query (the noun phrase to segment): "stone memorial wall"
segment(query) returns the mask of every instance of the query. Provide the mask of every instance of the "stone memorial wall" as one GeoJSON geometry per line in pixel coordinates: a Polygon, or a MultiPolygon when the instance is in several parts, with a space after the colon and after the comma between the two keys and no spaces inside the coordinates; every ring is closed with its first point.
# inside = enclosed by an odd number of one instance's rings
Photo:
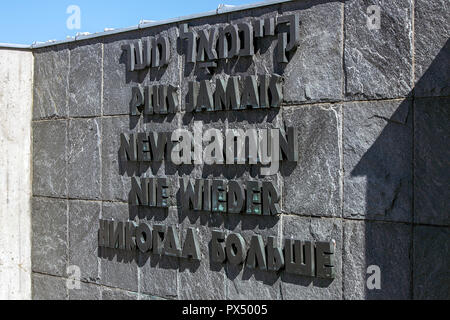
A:
{"type": "Polygon", "coordinates": [[[449,36],[450,4],[444,0],[352,0],[348,1],[302,0],[283,2],[188,19],[34,49],[34,67],[32,209],[32,298],[37,299],[392,299],[449,298],[449,148],[449,36]]]}

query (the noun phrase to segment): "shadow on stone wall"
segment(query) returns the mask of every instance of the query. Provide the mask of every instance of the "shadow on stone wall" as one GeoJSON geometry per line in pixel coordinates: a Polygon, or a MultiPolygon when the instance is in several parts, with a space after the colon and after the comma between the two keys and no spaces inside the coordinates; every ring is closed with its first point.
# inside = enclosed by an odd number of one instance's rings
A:
{"type": "MultiPolygon", "coordinates": [[[[449,230],[450,220],[448,215],[450,152],[448,146],[450,135],[450,98],[435,96],[449,94],[450,39],[445,45],[416,84],[409,97],[397,103],[367,103],[368,109],[361,102],[356,105],[362,110],[356,117],[360,117],[358,125],[364,126],[364,132],[354,128],[346,128],[346,115],[344,110],[344,140],[346,134],[359,134],[353,143],[344,141],[344,157],[358,149],[363,150],[367,142],[371,144],[351,171],[344,187],[344,213],[347,217],[367,219],[363,230],[359,230],[358,222],[347,224],[345,235],[349,249],[347,276],[357,273],[363,279],[367,279],[366,268],[371,265],[378,265],[381,270],[381,290],[368,290],[366,284],[358,284],[359,298],[372,299],[450,299],[450,285],[448,281],[450,264],[449,251],[449,230]],[[357,252],[363,245],[365,252],[364,261],[359,260],[357,252]],[[362,209],[355,201],[366,205],[362,209]],[[388,221],[400,223],[384,223],[388,221]]],[[[354,117],[354,111],[347,117],[354,117]]],[[[356,285],[349,282],[344,285],[356,285]]]]}

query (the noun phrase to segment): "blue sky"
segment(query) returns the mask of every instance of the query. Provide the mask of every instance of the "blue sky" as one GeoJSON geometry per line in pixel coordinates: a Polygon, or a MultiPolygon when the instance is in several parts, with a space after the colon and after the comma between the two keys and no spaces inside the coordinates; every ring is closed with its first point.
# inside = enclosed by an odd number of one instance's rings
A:
{"type": "Polygon", "coordinates": [[[68,0],[5,0],[1,2],[0,19],[0,43],[31,44],[35,41],[64,40],[68,36],[73,36],[78,32],[97,32],[102,31],[106,28],[119,28],[137,25],[141,19],[150,20],[162,20],[216,9],[219,4],[239,5],[260,2],[264,0],[68,0]],[[77,5],[81,11],[81,30],[68,30],[66,22],[70,15],[65,12],[70,5],[77,5]]]}

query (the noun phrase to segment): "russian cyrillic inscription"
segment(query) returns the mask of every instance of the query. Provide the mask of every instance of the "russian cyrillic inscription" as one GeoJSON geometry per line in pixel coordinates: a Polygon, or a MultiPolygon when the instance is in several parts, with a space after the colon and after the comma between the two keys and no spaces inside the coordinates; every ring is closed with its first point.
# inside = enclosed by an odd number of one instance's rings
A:
{"type": "MultiPolygon", "coordinates": [[[[234,265],[244,265],[251,269],[277,271],[284,269],[289,273],[305,276],[324,278],[335,278],[334,246],[333,242],[317,242],[286,239],[283,248],[277,246],[275,237],[268,237],[266,243],[261,235],[253,235],[247,244],[241,234],[233,233],[226,235],[221,231],[212,230],[212,235],[210,256],[212,261],[218,263],[228,262],[234,265]]],[[[200,261],[201,253],[195,228],[188,228],[185,236],[181,238],[176,226],[151,225],[143,221],[138,225],[134,222],[117,222],[113,220],[101,220],[100,221],[99,238],[99,247],[118,249],[130,251],[137,249],[144,253],[150,252],[157,255],[163,255],[200,261]]]]}

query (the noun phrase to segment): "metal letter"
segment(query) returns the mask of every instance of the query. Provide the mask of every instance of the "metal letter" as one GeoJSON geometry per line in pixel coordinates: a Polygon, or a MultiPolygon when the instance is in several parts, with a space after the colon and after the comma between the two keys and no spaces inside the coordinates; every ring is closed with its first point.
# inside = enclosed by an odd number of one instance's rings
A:
{"type": "Polygon", "coordinates": [[[145,102],[144,113],[146,115],[153,115],[154,111],[154,107],[153,102],[154,98],[154,94],[156,87],[150,86],[146,86],[145,89],[144,97],[145,102]]]}
{"type": "Polygon", "coordinates": [[[188,178],[180,178],[180,183],[181,187],[180,189],[182,205],[182,208],[187,209],[192,209],[196,211],[202,211],[202,198],[203,190],[202,192],[203,184],[203,180],[199,179],[195,179],[195,192],[192,186],[191,180],[187,177],[188,178]]]}
{"type": "Polygon", "coordinates": [[[296,48],[300,43],[300,34],[299,29],[300,25],[299,18],[298,14],[292,14],[294,15],[282,16],[277,19],[277,23],[279,24],[283,24],[285,23],[289,24],[290,29],[289,32],[289,41],[286,46],[286,51],[290,51],[296,48]]]}
{"type": "Polygon", "coordinates": [[[275,18],[266,18],[268,19],[264,19],[264,36],[274,36],[275,34],[275,18]]]}
{"type": "Polygon", "coordinates": [[[203,210],[209,212],[211,211],[211,190],[212,180],[208,179],[204,179],[206,180],[203,180],[203,210]]]}
{"type": "Polygon", "coordinates": [[[278,34],[277,54],[277,61],[280,63],[288,63],[289,61],[287,57],[286,56],[287,38],[287,34],[285,33],[282,33],[278,34]]]}
{"type": "Polygon", "coordinates": [[[334,278],[335,276],[334,245],[332,242],[316,242],[316,250],[317,272],[317,277],[322,278],[334,278]]]}
{"type": "Polygon", "coordinates": [[[189,31],[189,28],[187,24],[182,24],[180,27],[180,37],[182,40],[187,39],[188,41],[188,49],[186,55],[186,63],[195,63],[197,48],[197,36],[194,31],[189,31]]]}
{"type": "Polygon", "coordinates": [[[286,272],[306,276],[314,277],[315,272],[314,253],[314,247],[313,243],[309,241],[305,241],[286,239],[285,243],[286,265],[286,272]]]}
{"type": "Polygon", "coordinates": [[[135,241],[137,225],[134,221],[127,221],[125,225],[125,250],[130,251],[131,251],[135,250],[136,246],[136,239],[135,241]]]}
{"type": "Polygon", "coordinates": [[[227,198],[226,185],[224,180],[213,180],[212,183],[212,212],[226,213],[227,211],[227,198]]]}
{"type": "Polygon", "coordinates": [[[229,106],[227,102],[226,95],[226,93],[227,81],[223,79],[217,77],[216,82],[216,87],[214,95],[214,107],[215,111],[228,110],[229,110],[229,106]]]}
{"type": "Polygon", "coordinates": [[[299,24],[299,17],[296,13],[292,15],[284,16],[278,18],[277,23],[279,24],[283,24],[287,23],[289,26],[289,38],[287,33],[283,32],[278,35],[278,50],[279,48],[278,56],[279,62],[285,63],[289,62],[286,56],[286,52],[290,52],[298,47],[300,43],[299,24]]]}
{"type": "Polygon", "coordinates": [[[260,38],[263,37],[264,33],[264,20],[259,20],[259,19],[254,21],[254,34],[256,38],[260,38]]]}
{"type": "Polygon", "coordinates": [[[132,88],[132,97],[130,103],[130,107],[131,115],[139,115],[141,112],[141,108],[144,104],[144,96],[143,89],[140,87],[136,86],[132,88]]]}
{"type": "Polygon", "coordinates": [[[179,110],[179,102],[178,91],[178,87],[177,87],[170,85],[167,88],[168,111],[170,113],[177,113],[179,110]]]}
{"type": "Polygon", "coordinates": [[[119,222],[111,221],[109,224],[110,229],[109,234],[109,248],[118,249],[125,249],[124,232],[124,224],[123,222],[119,222]]]}
{"type": "Polygon", "coordinates": [[[219,59],[230,59],[238,55],[241,46],[240,44],[239,31],[238,26],[234,25],[230,25],[220,30],[219,41],[219,59]],[[230,40],[231,44],[231,49],[228,43],[228,39],[227,35],[229,35],[230,40]]]}
{"type": "Polygon", "coordinates": [[[245,79],[244,85],[244,89],[242,95],[241,107],[246,108],[247,106],[251,106],[253,108],[259,108],[259,101],[258,88],[256,76],[247,76],[245,79]]]}
{"type": "Polygon", "coordinates": [[[160,255],[162,254],[162,250],[161,246],[163,239],[164,241],[166,231],[166,227],[162,225],[154,225],[153,228],[153,235],[152,239],[153,243],[153,254],[160,255]]]}
{"type": "Polygon", "coordinates": [[[257,181],[247,181],[247,186],[246,184],[247,190],[247,206],[246,213],[249,214],[261,215],[262,213],[261,205],[262,201],[261,196],[261,182],[257,181]]]}
{"type": "Polygon", "coordinates": [[[282,249],[275,244],[275,237],[268,237],[267,242],[267,250],[268,270],[271,271],[279,271],[285,264],[285,262],[282,249]]]}
{"type": "Polygon", "coordinates": [[[146,68],[143,55],[143,48],[142,41],[140,40],[138,40],[134,42],[135,54],[135,70],[142,70],[146,68]]]}
{"type": "Polygon", "coordinates": [[[150,144],[148,135],[145,133],[138,133],[137,136],[137,161],[142,162],[147,162],[151,161],[150,144]]]}
{"type": "Polygon", "coordinates": [[[192,164],[192,139],[191,134],[188,130],[180,129],[176,129],[171,136],[171,141],[175,143],[172,148],[171,156],[171,160],[175,165],[188,164],[192,164]],[[181,142],[180,140],[181,137],[181,142]]]}
{"type": "Polygon", "coordinates": [[[199,83],[190,81],[189,83],[189,87],[188,96],[186,104],[186,112],[193,112],[197,106],[197,102],[199,94],[199,83]]]}
{"type": "Polygon", "coordinates": [[[269,88],[269,84],[270,80],[268,75],[260,75],[259,78],[260,82],[259,89],[259,106],[262,108],[268,108],[270,107],[269,88]]]}
{"type": "Polygon", "coordinates": [[[208,111],[214,111],[214,102],[212,90],[211,85],[209,80],[204,80],[200,82],[200,88],[196,109],[197,112],[201,112],[204,108],[208,111]]]}
{"type": "Polygon", "coordinates": [[[211,250],[211,260],[216,263],[224,263],[226,259],[226,253],[224,244],[223,244],[225,240],[225,233],[221,231],[214,231],[213,229],[212,234],[212,238],[211,243],[212,241],[211,250]]]}
{"type": "Polygon", "coordinates": [[[109,235],[109,225],[110,221],[112,224],[112,221],[103,219],[99,221],[100,229],[99,227],[98,238],[98,243],[99,247],[102,247],[109,248],[109,242],[110,244],[109,235]]]}
{"type": "Polygon", "coordinates": [[[139,183],[139,181],[134,177],[132,177],[131,180],[132,189],[131,190],[129,202],[131,205],[140,206],[147,206],[148,204],[148,179],[146,178],[142,178],[139,183]]]}
{"type": "Polygon", "coordinates": [[[261,236],[259,235],[255,235],[254,237],[253,235],[250,244],[250,246],[247,257],[247,261],[246,265],[250,268],[252,269],[256,269],[256,267],[261,270],[267,270],[267,262],[266,258],[264,242],[261,236]]]}
{"type": "Polygon", "coordinates": [[[153,93],[153,102],[154,112],[157,114],[167,114],[168,112],[167,107],[167,103],[166,99],[167,95],[167,86],[161,85],[159,86],[154,86],[153,93]]]}
{"type": "Polygon", "coordinates": [[[121,47],[123,51],[126,51],[127,57],[127,69],[130,73],[131,72],[135,71],[135,56],[134,51],[135,53],[134,45],[132,44],[126,44],[121,47]]]}
{"type": "Polygon", "coordinates": [[[134,134],[130,134],[128,140],[127,135],[123,134],[120,134],[120,139],[121,143],[120,152],[121,155],[124,160],[133,161],[137,161],[137,152],[136,139],[134,134]]]}
{"type": "Polygon", "coordinates": [[[164,67],[168,65],[169,64],[170,56],[170,43],[168,37],[159,37],[156,41],[156,49],[158,52],[159,57],[158,62],[158,67],[164,67]],[[159,47],[160,48],[162,49],[160,51],[159,47]]]}
{"type": "Polygon", "coordinates": [[[299,158],[298,143],[298,128],[288,127],[286,136],[282,134],[281,129],[279,132],[279,139],[280,147],[281,159],[285,159],[292,162],[298,162],[299,158]]]}
{"type": "Polygon", "coordinates": [[[157,195],[156,197],[157,189],[157,183],[156,178],[151,178],[149,179],[148,180],[148,189],[149,199],[148,206],[152,207],[156,207],[157,205],[157,195]]]}
{"type": "Polygon", "coordinates": [[[195,232],[193,228],[188,228],[187,231],[183,249],[182,253],[182,257],[186,258],[190,258],[194,260],[199,261],[201,260],[201,254],[200,249],[197,238],[195,232]]]}
{"type": "Polygon", "coordinates": [[[269,85],[270,97],[271,95],[270,107],[275,108],[279,108],[283,100],[283,88],[282,84],[283,78],[280,76],[276,75],[272,75],[270,79],[269,85]]]}
{"type": "Polygon", "coordinates": [[[174,226],[170,226],[167,228],[167,232],[165,237],[164,248],[164,254],[168,256],[176,257],[180,257],[182,251],[179,238],[177,231],[174,226]]]}
{"type": "Polygon", "coordinates": [[[233,233],[228,236],[226,240],[226,251],[228,260],[231,264],[238,265],[242,264],[244,261],[246,257],[246,249],[245,242],[243,238],[240,234],[233,233]]]}
{"type": "Polygon", "coordinates": [[[241,98],[239,86],[239,78],[235,76],[231,76],[228,80],[226,92],[226,99],[227,103],[232,109],[237,110],[241,109],[241,98]]]}
{"type": "Polygon", "coordinates": [[[209,31],[209,35],[207,30],[203,29],[199,31],[199,40],[197,57],[197,61],[213,60],[217,60],[217,53],[215,48],[216,44],[217,34],[217,28],[211,28],[209,31]],[[207,57],[205,60],[205,51],[207,57]]]}
{"type": "Polygon", "coordinates": [[[244,48],[242,48],[239,52],[239,56],[253,56],[254,54],[253,32],[253,26],[249,23],[242,23],[238,24],[239,31],[241,33],[242,31],[243,35],[244,39],[243,38],[244,44],[244,48]]]}
{"type": "Polygon", "coordinates": [[[143,253],[145,253],[151,250],[152,246],[152,231],[150,226],[145,222],[141,223],[140,223],[136,230],[136,244],[139,250],[143,253]]]}
{"type": "Polygon", "coordinates": [[[242,212],[243,210],[245,195],[245,191],[242,182],[233,180],[228,182],[228,213],[238,214],[242,212]]]}
{"type": "Polygon", "coordinates": [[[268,18],[266,19],[256,20],[254,24],[255,32],[255,37],[272,36],[275,34],[275,18],[268,18]]]}
{"type": "Polygon", "coordinates": [[[168,134],[164,132],[152,132],[149,134],[149,138],[153,159],[153,161],[160,162],[164,160],[166,146],[168,142],[167,140],[168,138],[168,134]]]}
{"type": "Polygon", "coordinates": [[[272,182],[267,182],[266,180],[263,184],[263,215],[276,215],[281,214],[281,210],[279,202],[281,197],[278,188],[276,188],[272,182]]]}
{"type": "Polygon", "coordinates": [[[204,162],[207,165],[224,164],[224,155],[223,136],[221,130],[212,128],[206,131],[203,136],[203,141],[208,143],[203,152],[204,162]]]}
{"type": "Polygon", "coordinates": [[[159,49],[157,44],[157,40],[153,37],[151,37],[150,40],[152,43],[151,48],[152,46],[152,52],[151,57],[152,55],[152,67],[155,68],[159,67],[160,65],[160,54],[159,49]]]}
{"type": "Polygon", "coordinates": [[[169,185],[168,180],[168,178],[158,178],[157,181],[157,207],[164,208],[168,207],[168,203],[167,199],[169,198],[168,189],[169,185]]]}
{"type": "Polygon", "coordinates": [[[152,42],[151,40],[147,38],[148,39],[143,40],[143,62],[146,68],[147,67],[151,67],[152,60],[152,42]]]}

